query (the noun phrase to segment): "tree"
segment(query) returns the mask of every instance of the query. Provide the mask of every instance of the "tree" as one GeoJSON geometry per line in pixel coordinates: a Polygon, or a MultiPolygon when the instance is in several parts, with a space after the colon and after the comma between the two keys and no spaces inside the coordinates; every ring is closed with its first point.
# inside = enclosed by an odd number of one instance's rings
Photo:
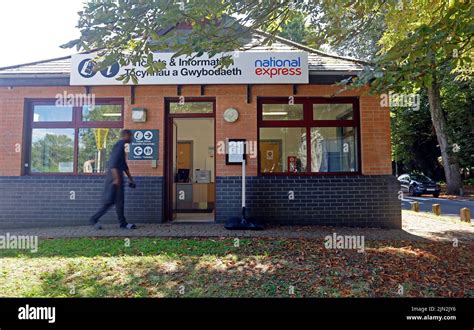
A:
{"type": "MultiPolygon", "coordinates": [[[[455,145],[447,127],[446,114],[442,107],[441,90],[442,75],[446,72],[457,72],[460,79],[467,78],[473,56],[472,47],[472,20],[473,8],[469,2],[458,1],[440,2],[413,1],[405,3],[402,7],[395,6],[385,13],[387,27],[380,41],[383,47],[381,56],[376,59],[377,71],[383,76],[372,85],[375,90],[400,89],[426,89],[432,121],[440,148],[447,185],[447,191],[451,194],[459,194],[462,187],[459,160],[455,151],[455,145]]],[[[369,73],[366,78],[370,77],[373,73],[369,73]]]]}
{"type": "MultiPolygon", "coordinates": [[[[418,110],[394,107],[391,110],[391,129],[393,158],[398,166],[398,173],[409,171],[421,172],[437,180],[445,180],[443,169],[440,165],[439,159],[441,155],[435,131],[432,123],[426,91],[422,89],[420,106],[418,110]]],[[[474,112],[472,107],[473,83],[456,81],[452,75],[447,74],[443,79],[441,91],[442,99],[442,106],[447,116],[447,129],[454,142],[453,152],[457,154],[464,177],[473,176],[474,162],[474,123],[472,123],[474,112]]]]}
{"type": "Polygon", "coordinates": [[[420,172],[436,180],[444,179],[443,170],[439,163],[440,152],[437,146],[437,139],[433,127],[430,114],[428,101],[426,93],[422,92],[421,97],[420,108],[416,110],[404,107],[395,107],[391,108],[391,128],[392,148],[393,158],[397,167],[396,173],[400,175],[406,172],[420,172]]]}
{"type": "MultiPolygon", "coordinates": [[[[447,128],[446,115],[442,109],[441,88],[441,73],[447,70],[460,78],[469,79],[472,69],[473,7],[469,0],[430,1],[424,0],[353,0],[349,1],[261,0],[226,1],[214,0],[191,0],[186,2],[167,0],[122,0],[118,1],[93,1],[86,3],[79,20],[78,26],[81,32],[81,37],[68,43],[65,47],[76,47],[80,50],[98,50],[96,71],[117,61],[122,65],[142,62],[150,73],[157,72],[164,68],[162,63],[153,61],[152,51],[173,50],[177,55],[200,56],[206,51],[211,57],[220,52],[234,50],[242,47],[252,29],[261,29],[269,32],[269,37],[262,43],[270,43],[274,35],[299,12],[312,18],[315,34],[313,39],[336,48],[356,36],[370,32],[377,36],[377,29],[383,28],[379,42],[380,52],[365,72],[351,82],[354,87],[370,83],[373,92],[401,91],[423,89],[427,91],[431,115],[442,157],[449,193],[459,193],[462,186],[458,156],[452,152],[453,143],[447,128]],[[177,26],[186,26],[186,30],[172,28],[177,26]]],[[[126,83],[130,78],[136,83],[139,78],[133,76],[121,76],[126,83]]],[[[233,60],[229,57],[221,63],[226,66],[233,60]]]]}
{"type": "Polygon", "coordinates": [[[307,19],[306,15],[301,12],[296,12],[293,18],[281,24],[281,32],[278,34],[282,37],[298,43],[309,45],[308,37],[309,38],[311,34],[311,30],[307,27],[306,23],[307,19]]]}
{"type": "Polygon", "coordinates": [[[351,34],[373,30],[377,17],[383,16],[385,28],[378,43],[381,47],[379,54],[374,60],[374,65],[358,78],[355,86],[371,82],[372,91],[380,93],[389,91],[404,92],[425,90],[428,97],[430,113],[440,149],[449,194],[459,194],[462,187],[458,155],[454,152],[455,144],[447,126],[446,114],[442,107],[441,90],[441,81],[446,72],[454,73],[457,79],[470,79],[472,72],[472,63],[473,7],[469,1],[426,1],[422,0],[402,1],[353,1],[349,4],[336,6],[325,12],[324,18],[328,23],[322,27],[320,34],[337,46],[350,39],[351,34]],[[327,27],[332,21],[334,27],[327,27]],[[351,25],[346,24],[348,20],[352,21],[351,25]]]}
{"type": "Polygon", "coordinates": [[[473,176],[474,164],[474,108],[472,104],[474,93],[474,85],[473,81],[456,81],[453,75],[447,74],[443,76],[441,92],[442,108],[445,110],[448,130],[448,134],[451,136],[454,143],[453,149],[459,160],[462,172],[466,176],[473,176]]]}
{"type": "MultiPolygon", "coordinates": [[[[325,6],[315,1],[314,7],[308,9],[310,17],[310,28],[312,35],[307,38],[308,45],[318,48],[324,48],[326,43],[335,53],[372,62],[381,49],[381,45],[377,42],[381,39],[385,29],[385,11],[378,10],[376,5],[366,1],[367,7],[357,10],[350,8],[345,9],[341,1],[337,1],[334,6],[329,5],[325,6]]],[[[353,3],[354,8],[359,8],[362,4],[353,3]]]]}

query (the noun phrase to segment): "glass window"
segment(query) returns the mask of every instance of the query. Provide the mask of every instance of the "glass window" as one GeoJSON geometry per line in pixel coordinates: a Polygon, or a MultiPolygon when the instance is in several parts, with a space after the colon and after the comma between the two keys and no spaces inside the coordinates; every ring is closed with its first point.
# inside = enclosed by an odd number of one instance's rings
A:
{"type": "Polygon", "coordinates": [[[170,105],[170,113],[174,114],[178,114],[183,113],[183,114],[196,113],[213,113],[213,102],[186,102],[182,103],[176,102],[170,102],[169,107],[170,105]]]}
{"type": "Polygon", "coordinates": [[[259,143],[261,172],[266,173],[280,173],[284,172],[297,173],[305,172],[307,164],[306,137],[306,128],[260,128],[260,138],[259,143]]]}
{"type": "Polygon", "coordinates": [[[353,106],[351,103],[339,104],[333,103],[335,104],[313,104],[313,120],[353,120],[353,106]]]}
{"type": "Polygon", "coordinates": [[[262,104],[262,120],[303,120],[303,104],[294,104],[292,105],[288,104],[262,104]]]}
{"type": "Polygon", "coordinates": [[[73,106],[69,107],[57,106],[55,101],[41,101],[29,108],[31,143],[29,148],[25,148],[29,153],[25,155],[26,172],[31,174],[52,173],[89,174],[105,173],[106,166],[113,144],[119,139],[120,131],[123,127],[123,118],[122,114],[123,104],[121,100],[114,101],[110,100],[96,100],[95,106],[73,106]]]}
{"type": "Polygon", "coordinates": [[[354,172],[358,170],[356,132],[356,128],[350,127],[319,127],[315,128],[311,128],[311,172],[354,172]]]}
{"type": "Polygon", "coordinates": [[[423,175],[419,174],[412,174],[410,178],[415,181],[422,183],[433,183],[435,182],[431,179],[423,175]]]}
{"type": "Polygon", "coordinates": [[[32,136],[31,159],[31,173],[72,173],[74,170],[74,129],[32,129],[32,136]]]}
{"type": "Polygon", "coordinates": [[[116,128],[81,128],[78,135],[79,140],[77,172],[81,174],[100,173],[105,173],[108,159],[113,146],[120,138],[120,129],[116,128]]]}
{"type": "Polygon", "coordinates": [[[358,150],[357,131],[359,126],[357,100],[349,97],[317,98],[304,97],[296,99],[297,104],[289,105],[281,98],[269,98],[259,98],[258,107],[262,120],[259,121],[259,165],[260,173],[314,174],[321,173],[344,173],[359,172],[358,164],[359,156],[358,150]]]}
{"type": "Polygon", "coordinates": [[[82,121],[122,121],[122,105],[86,105],[82,107],[82,121]]]}
{"type": "Polygon", "coordinates": [[[68,107],[52,105],[35,105],[33,109],[33,122],[71,122],[73,117],[73,107],[68,107]]]}

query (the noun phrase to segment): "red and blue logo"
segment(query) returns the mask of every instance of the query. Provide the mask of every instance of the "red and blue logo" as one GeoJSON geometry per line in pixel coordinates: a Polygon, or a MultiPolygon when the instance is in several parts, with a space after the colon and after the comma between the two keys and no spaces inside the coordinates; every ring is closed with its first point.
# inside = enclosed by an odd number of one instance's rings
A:
{"type": "Polygon", "coordinates": [[[301,58],[299,57],[292,59],[279,59],[272,56],[268,58],[260,60],[255,60],[255,74],[258,76],[268,76],[271,78],[282,76],[302,76],[301,62],[301,58]]]}

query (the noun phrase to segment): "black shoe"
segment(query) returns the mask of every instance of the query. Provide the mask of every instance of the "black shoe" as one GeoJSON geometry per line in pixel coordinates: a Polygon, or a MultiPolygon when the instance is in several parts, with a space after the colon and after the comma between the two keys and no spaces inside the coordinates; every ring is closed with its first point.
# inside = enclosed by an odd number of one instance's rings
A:
{"type": "Polygon", "coordinates": [[[124,223],[120,225],[120,228],[123,229],[135,229],[137,228],[135,224],[125,223],[124,223]]]}
{"type": "Polygon", "coordinates": [[[96,222],[91,219],[90,218],[89,223],[95,228],[93,229],[99,230],[103,229],[103,228],[100,222],[98,221],[96,222]]]}

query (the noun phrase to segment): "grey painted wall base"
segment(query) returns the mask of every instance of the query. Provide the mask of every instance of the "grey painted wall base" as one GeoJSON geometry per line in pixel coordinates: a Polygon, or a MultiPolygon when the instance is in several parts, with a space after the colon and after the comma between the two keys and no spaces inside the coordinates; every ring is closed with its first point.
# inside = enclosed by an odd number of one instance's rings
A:
{"type": "MultiPolygon", "coordinates": [[[[0,177],[0,228],[16,228],[70,225],[82,225],[87,224],[90,217],[99,208],[105,179],[101,176],[23,176],[21,177],[0,177]],[[75,199],[71,199],[72,191],[75,195],[75,199]]],[[[136,177],[137,188],[133,190],[126,187],[125,213],[128,221],[133,222],[162,222],[163,177],[136,177]]],[[[113,206],[101,220],[105,223],[117,223],[115,210],[113,206]]]]}
{"type": "MultiPolygon", "coordinates": [[[[394,176],[334,176],[312,177],[276,176],[247,177],[246,202],[248,214],[266,223],[281,224],[289,225],[294,224],[307,225],[312,224],[338,226],[401,228],[401,203],[398,198],[399,184],[394,176]],[[295,199],[289,200],[292,191],[295,199]]],[[[216,177],[216,222],[225,222],[229,217],[241,215],[241,177],[216,177]]]]}

